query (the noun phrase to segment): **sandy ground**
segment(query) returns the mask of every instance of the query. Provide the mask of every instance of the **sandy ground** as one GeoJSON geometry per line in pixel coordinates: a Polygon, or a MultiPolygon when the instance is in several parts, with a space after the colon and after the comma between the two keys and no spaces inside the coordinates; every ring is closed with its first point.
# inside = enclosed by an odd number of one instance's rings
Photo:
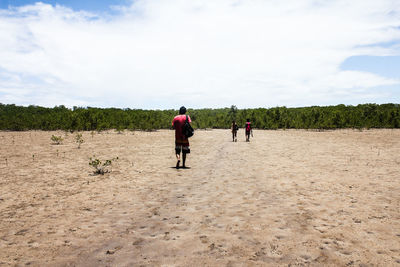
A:
{"type": "Polygon", "coordinates": [[[299,130],[279,131],[256,131],[250,143],[244,142],[243,130],[239,131],[239,142],[232,143],[229,130],[197,131],[191,141],[192,152],[188,158],[189,169],[175,169],[174,136],[173,131],[143,132],[123,132],[83,133],[84,144],[78,150],[74,134],[61,132],[0,132],[0,265],[63,266],[327,266],[400,266],[400,130],[374,130],[362,131],[344,130],[320,132],[299,130]],[[94,155],[101,160],[120,158],[112,164],[112,171],[104,175],[94,176],[88,158],[94,155]],[[65,139],[62,145],[51,145],[50,136],[62,135],[65,139]]]}

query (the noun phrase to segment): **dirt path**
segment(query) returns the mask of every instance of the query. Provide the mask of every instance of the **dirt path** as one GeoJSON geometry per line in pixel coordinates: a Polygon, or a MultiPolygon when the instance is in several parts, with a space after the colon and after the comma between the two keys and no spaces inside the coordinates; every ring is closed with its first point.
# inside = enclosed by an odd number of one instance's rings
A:
{"type": "Polygon", "coordinates": [[[248,144],[239,135],[239,142],[231,143],[228,131],[215,130],[211,131],[198,131],[191,141],[192,153],[188,159],[189,169],[174,169],[173,136],[171,131],[123,133],[84,134],[85,143],[78,150],[70,134],[61,146],[50,145],[50,132],[1,133],[1,152],[8,162],[1,165],[0,210],[0,264],[8,265],[123,266],[284,266],[292,265],[400,266],[400,182],[398,174],[400,170],[400,131],[393,130],[313,132],[309,131],[255,131],[255,138],[248,144]],[[101,176],[91,176],[87,159],[94,154],[103,158],[119,157],[111,173],[101,176]]]}

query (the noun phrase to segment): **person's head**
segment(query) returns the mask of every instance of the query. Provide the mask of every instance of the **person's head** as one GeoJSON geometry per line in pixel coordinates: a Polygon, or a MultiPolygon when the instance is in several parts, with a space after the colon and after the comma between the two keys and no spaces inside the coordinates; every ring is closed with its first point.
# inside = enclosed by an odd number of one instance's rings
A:
{"type": "Polygon", "coordinates": [[[235,119],[234,121],[233,119],[232,124],[236,124],[235,119]]]}
{"type": "Polygon", "coordinates": [[[247,122],[250,122],[250,119],[246,119],[247,122]]]}
{"type": "Polygon", "coordinates": [[[183,106],[182,106],[179,111],[180,116],[181,115],[186,113],[186,108],[183,106]]]}

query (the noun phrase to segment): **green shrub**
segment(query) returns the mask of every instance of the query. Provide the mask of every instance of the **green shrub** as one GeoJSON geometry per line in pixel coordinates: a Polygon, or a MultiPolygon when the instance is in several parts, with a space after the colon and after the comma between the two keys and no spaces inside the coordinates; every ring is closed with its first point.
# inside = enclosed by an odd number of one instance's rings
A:
{"type": "Polygon", "coordinates": [[[52,140],[53,144],[58,145],[60,145],[64,139],[60,136],[58,136],[52,135],[51,138],[51,142],[52,140]]]}
{"type": "Polygon", "coordinates": [[[81,133],[77,133],[75,137],[76,142],[78,145],[78,149],[80,149],[81,144],[85,142],[84,141],[82,138],[82,134],[81,133]]]}
{"type": "Polygon", "coordinates": [[[94,156],[93,155],[93,159],[92,156],[89,161],[89,165],[93,167],[94,168],[93,173],[96,175],[100,174],[103,175],[106,173],[112,172],[107,168],[110,166],[111,166],[113,161],[118,160],[118,157],[112,159],[108,159],[104,161],[99,160],[99,159],[94,156]]]}

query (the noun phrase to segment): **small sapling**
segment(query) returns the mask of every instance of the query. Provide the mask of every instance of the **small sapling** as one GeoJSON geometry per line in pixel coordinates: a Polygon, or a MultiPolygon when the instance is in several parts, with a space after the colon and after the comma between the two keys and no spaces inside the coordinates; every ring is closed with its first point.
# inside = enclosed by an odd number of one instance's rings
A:
{"type": "Polygon", "coordinates": [[[53,144],[58,145],[60,145],[62,143],[63,139],[61,136],[58,136],[52,135],[51,140],[53,143],[53,144]]]}
{"type": "Polygon", "coordinates": [[[124,130],[125,129],[121,126],[117,126],[116,129],[118,133],[118,134],[122,134],[124,130]]]}
{"type": "Polygon", "coordinates": [[[111,166],[113,161],[118,160],[118,157],[112,159],[108,159],[104,161],[99,160],[99,159],[94,156],[93,155],[93,159],[92,156],[89,161],[89,165],[93,167],[94,169],[93,173],[96,175],[100,174],[103,175],[106,173],[110,172],[111,171],[107,168],[110,166],[111,166]]]}
{"type": "Polygon", "coordinates": [[[81,133],[77,133],[75,137],[76,142],[78,145],[78,149],[80,149],[81,144],[85,141],[82,139],[82,135],[81,133]]]}

